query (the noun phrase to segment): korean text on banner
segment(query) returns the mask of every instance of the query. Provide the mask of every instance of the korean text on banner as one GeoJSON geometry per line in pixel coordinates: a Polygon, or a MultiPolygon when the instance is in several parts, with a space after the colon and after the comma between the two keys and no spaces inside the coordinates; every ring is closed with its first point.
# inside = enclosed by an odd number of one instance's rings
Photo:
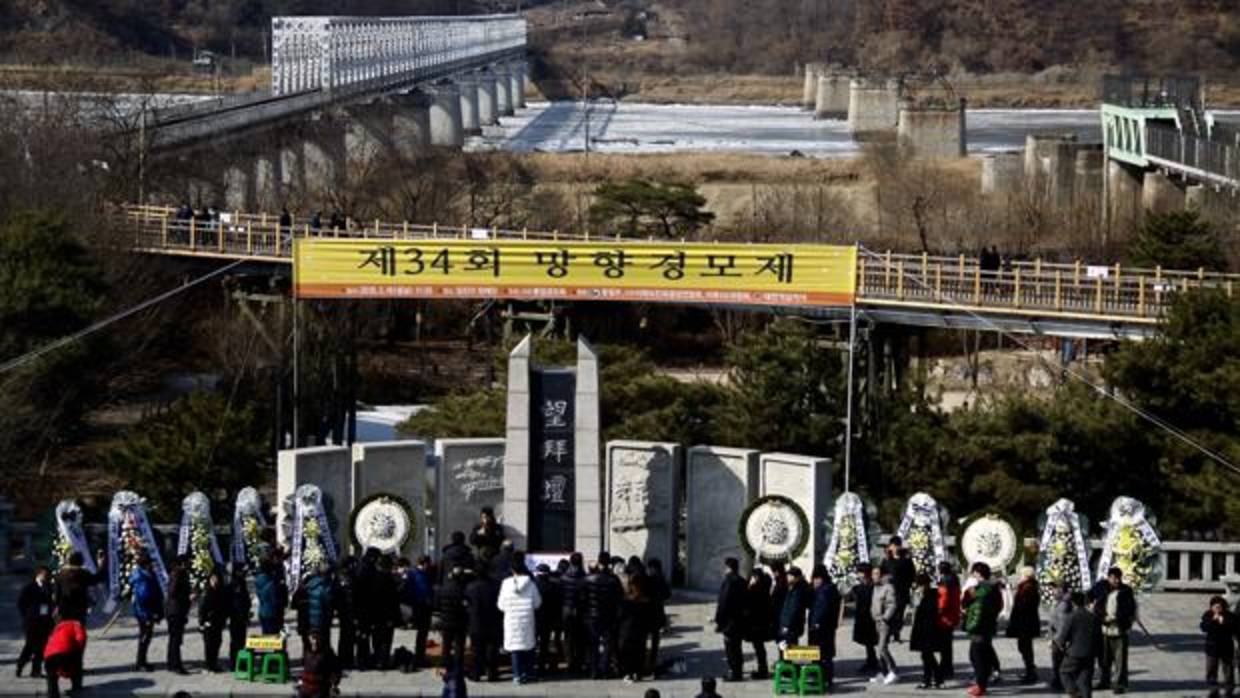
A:
{"type": "Polygon", "coordinates": [[[306,239],[296,241],[294,253],[295,293],[302,298],[462,298],[551,300],[597,300],[748,305],[831,306],[850,305],[854,300],[856,277],[856,250],[853,246],[630,242],[578,242],[453,240],[433,241],[306,239]]]}

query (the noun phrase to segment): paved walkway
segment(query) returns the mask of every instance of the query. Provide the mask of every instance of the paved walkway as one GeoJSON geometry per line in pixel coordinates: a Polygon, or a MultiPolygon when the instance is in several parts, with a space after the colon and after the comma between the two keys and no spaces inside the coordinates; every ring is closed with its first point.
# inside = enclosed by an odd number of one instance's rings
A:
{"type": "MultiPolygon", "coordinates": [[[[507,683],[469,685],[470,696],[641,698],[647,688],[657,688],[665,698],[691,698],[697,694],[700,676],[723,674],[723,654],[720,636],[702,631],[713,610],[712,604],[685,599],[669,608],[674,630],[662,643],[663,657],[683,659],[685,672],[673,677],[631,685],[618,681],[596,682],[553,679],[520,687],[507,683]]],[[[1131,676],[1128,694],[1152,696],[1205,696],[1202,639],[1197,625],[1206,602],[1206,595],[1162,594],[1142,599],[1142,617],[1158,645],[1135,633],[1130,656],[1131,676]]],[[[230,675],[197,673],[182,678],[165,672],[133,673],[136,630],[131,618],[120,619],[104,636],[101,631],[106,619],[96,615],[90,624],[84,696],[171,696],[181,690],[195,697],[262,696],[290,696],[293,687],[252,684],[233,680],[230,675]]],[[[876,695],[964,695],[967,661],[967,641],[958,633],[954,649],[958,679],[948,690],[924,692],[914,689],[920,678],[920,663],[906,645],[896,646],[895,655],[901,666],[901,681],[893,686],[877,686],[856,674],[865,653],[850,641],[851,620],[841,627],[837,668],[841,676],[837,692],[876,695]]],[[[0,684],[0,696],[42,696],[45,687],[41,680],[12,678],[12,666],[22,644],[15,607],[18,578],[0,578],[0,656],[6,681],[0,684]]],[[[341,684],[344,696],[439,696],[443,687],[430,671],[411,674],[370,672],[349,674],[341,684]]],[[[1004,670],[1004,682],[990,692],[997,696],[1039,697],[1056,695],[1044,686],[1026,687],[1016,686],[1021,671],[1014,640],[998,639],[996,644],[1004,670]]],[[[726,698],[754,698],[771,695],[769,682],[752,681],[741,684],[720,684],[720,694],[726,698]]],[[[188,632],[183,652],[191,671],[201,669],[202,646],[200,635],[188,632]]],[[[163,659],[165,636],[161,627],[151,648],[152,659],[163,659]]],[[[398,631],[395,645],[413,647],[412,632],[398,631]]],[[[1037,646],[1038,660],[1043,665],[1049,662],[1044,643],[1037,646]]],[[[300,643],[292,639],[290,646],[296,666],[300,643]]],[[[752,669],[752,657],[747,654],[747,670],[752,669]]],[[[1043,667],[1042,676],[1049,679],[1049,671],[1043,667]]]]}

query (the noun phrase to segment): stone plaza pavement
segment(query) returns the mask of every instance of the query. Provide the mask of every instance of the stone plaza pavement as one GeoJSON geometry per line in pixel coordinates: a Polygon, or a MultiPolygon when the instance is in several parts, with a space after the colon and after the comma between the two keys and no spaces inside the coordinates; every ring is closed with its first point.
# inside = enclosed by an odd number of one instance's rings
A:
{"type": "MultiPolygon", "coordinates": [[[[201,674],[202,643],[198,632],[187,632],[183,652],[192,676],[176,676],[162,671],[165,636],[161,625],[150,651],[157,669],[153,674],[132,672],[137,631],[130,617],[121,618],[104,637],[101,631],[107,619],[98,614],[90,622],[84,696],[172,696],[182,690],[195,697],[258,696],[290,696],[294,685],[276,686],[235,681],[229,674],[201,674]]],[[[648,688],[657,688],[665,698],[692,698],[698,692],[700,676],[723,674],[722,638],[702,628],[714,612],[712,603],[684,598],[671,605],[672,631],[662,642],[662,657],[683,659],[684,672],[668,678],[628,685],[620,681],[595,682],[552,679],[517,687],[508,682],[469,684],[470,696],[641,698],[648,688]]],[[[1150,696],[1205,696],[1203,640],[1198,625],[1209,595],[1169,593],[1143,597],[1141,617],[1157,642],[1156,646],[1135,630],[1130,657],[1130,694],[1150,696]]],[[[839,632],[838,684],[836,693],[880,695],[963,695],[968,675],[967,642],[958,632],[953,650],[958,679],[942,691],[917,691],[921,663],[904,643],[893,650],[900,667],[901,681],[892,687],[872,684],[856,673],[864,653],[850,641],[851,619],[847,617],[839,632]]],[[[43,696],[45,688],[43,680],[13,678],[13,665],[22,645],[15,605],[19,578],[0,578],[0,675],[0,696],[43,696]]],[[[440,696],[443,686],[430,671],[412,673],[351,672],[341,684],[343,696],[440,696]]],[[[1019,687],[1020,665],[1014,641],[1001,637],[996,640],[1005,681],[991,691],[992,696],[1055,696],[1046,686],[1019,687]]],[[[741,684],[718,684],[724,698],[771,696],[770,682],[749,681],[741,684]]],[[[1043,678],[1047,678],[1049,659],[1044,642],[1036,648],[1043,678]]],[[[398,631],[395,645],[413,647],[412,632],[398,631]]],[[[298,640],[289,641],[296,675],[299,653],[298,640]]],[[[752,655],[747,653],[747,671],[752,669],[752,655]]]]}

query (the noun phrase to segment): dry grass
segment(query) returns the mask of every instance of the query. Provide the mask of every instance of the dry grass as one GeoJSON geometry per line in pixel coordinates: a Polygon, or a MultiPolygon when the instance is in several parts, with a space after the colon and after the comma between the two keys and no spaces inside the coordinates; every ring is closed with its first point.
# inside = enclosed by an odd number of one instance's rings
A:
{"type": "Polygon", "coordinates": [[[607,154],[581,154],[531,153],[514,156],[531,169],[539,181],[590,182],[639,178],[686,181],[696,183],[726,182],[731,183],[780,183],[847,184],[854,183],[863,175],[859,161],[846,159],[819,160],[815,159],[722,153],[643,154],[631,155],[607,154]]]}

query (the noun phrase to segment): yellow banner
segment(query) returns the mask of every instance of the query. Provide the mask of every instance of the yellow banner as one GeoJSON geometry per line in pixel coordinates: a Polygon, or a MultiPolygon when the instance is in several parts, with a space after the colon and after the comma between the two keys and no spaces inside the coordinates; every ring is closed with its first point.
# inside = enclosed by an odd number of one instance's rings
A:
{"type": "Polygon", "coordinates": [[[469,240],[416,241],[309,239],[295,241],[293,281],[298,298],[445,298],[702,303],[728,305],[840,306],[853,303],[856,279],[856,250],[855,246],[630,242],[580,242],[469,240]]]}

